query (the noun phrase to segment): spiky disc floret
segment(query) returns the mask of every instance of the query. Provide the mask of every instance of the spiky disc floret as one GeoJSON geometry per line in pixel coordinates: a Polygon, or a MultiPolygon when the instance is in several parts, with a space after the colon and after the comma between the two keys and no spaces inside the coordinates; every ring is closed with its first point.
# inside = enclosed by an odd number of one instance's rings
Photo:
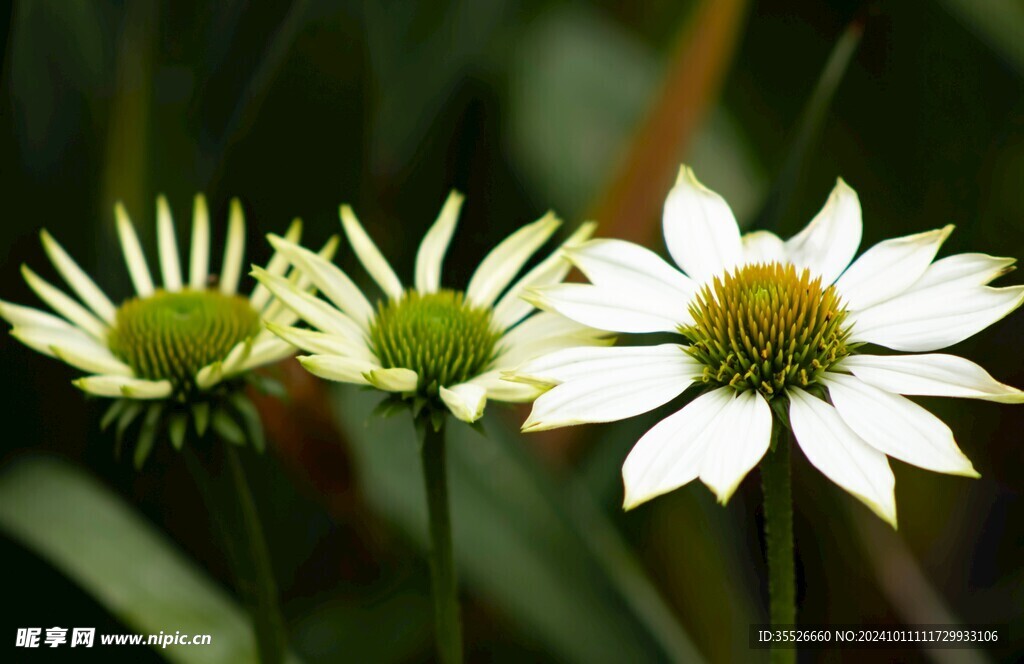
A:
{"type": "Polygon", "coordinates": [[[205,366],[223,359],[236,344],[256,335],[260,331],[259,316],[246,299],[213,291],[186,290],[176,292],[158,291],[151,295],[128,300],[118,308],[115,323],[109,334],[108,343],[113,354],[129,365],[139,377],[154,380],[170,380],[179,396],[193,390],[196,373],[205,366]]]}
{"type": "Polygon", "coordinates": [[[419,375],[418,391],[422,396],[435,397],[440,387],[450,387],[466,381],[484,371],[495,358],[500,332],[494,327],[492,309],[473,306],[467,303],[462,292],[447,290],[424,294],[409,289],[399,298],[378,304],[377,315],[370,329],[371,347],[384,368],[408,368],[419,375]]]}
{"type": "Polygon", "coordinates": [[[701,290],[689,308],[695,323],[679,330],[692,341],[688,352],[705,366],[703,380],[709,384],[733,386],[738,391],[757,390],[769,399],[783,392],[788,384],[805,387],[814,383],[827,368],[849,353],[847,343],[849,332],[844,324],[847,313],[834,287],[822,288],[821,279],[812,277],[807,269],[800,270],[791,264],[768,263],[746,265],[715,279],[701,290]]]}

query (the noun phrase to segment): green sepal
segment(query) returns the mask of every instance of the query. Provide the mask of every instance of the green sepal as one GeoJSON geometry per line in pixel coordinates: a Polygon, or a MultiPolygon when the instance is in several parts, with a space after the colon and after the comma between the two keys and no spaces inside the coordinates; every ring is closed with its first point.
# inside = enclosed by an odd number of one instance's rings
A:
{"type": "Polygon", "coordinates": [[[210,406],[208,402],[201,402],[191,405],[192,415],[198,436],[204,436],[209,425],[210,417],[210,406]]]}
{"type": "Polygon", "coordinates": [[[136,401],[128,401],[127,405],[119,417],[115,429],[115,458],[120,459],[123,446],[124,435],[131,424],[141,413],[143,409],[143,405],[136,401]]]}
{"type": "Polygon", "coordinates": [[[225,441],[233,445],[244,446],[246,441],[245,433],[238,423],[226,412],[222,409],[218,409],[213,413],[211,422],[213,430],[225,441]]]}
{"type": "Polygon", "coordinates": [[[101,431],[106,431],[118,418],[127,406],[129,402],[124,399],[119,399],[114,402],[107,410],[103,416],[100,423],[101,431]]]}
{"type": "Polygon", "coordinates": [[[137,471],[141,469],[151,452],[155,443],[159,420],[162,410],[162,405],[158,404],[154,404],[149,407],[142,425],[133,457],[134,465],[137,471]]]}
{"type": "MultiPolygon", "coordinates": [[[[789,400],[787,396],[782,394],[768,401],[777,423],[781,430],[791,430],[791,426],[789,418],[789,400]]],[[[771,450],[775,450],[775,443],[776,437],[772,438],[771,450]]],[[[774,422],[772,426],[777,426],[774,422]]]]}
{"type": "Polygon", "coordinates": [[[444,423],[445,415],[444,411],[438,410],[431,410],[429,414],[430,422],[436,434],[442,430],[444,423]]]}
{"type": "Polygon", "coordinates": [[[409,402],[393,396],[384,399],[377,404],[371,413],[372,416],[385,418],[389,418],[402,413],[407,409],[411,407],[409,402]]]}
{"type": "Polygon", "coordinates": [[[175,450],[180,452],[183,448],[186,433],[188,424],[188,417],[183,413],[178,412],[169,417],[168,430],[170,441],[175,450]]]}
{"type": "Polygon", "coordinates": [[[255,389],[261,393],[282,400],[286,399],[289,395],[282,382],[274,378],[251,371],[245,373],[245,380],[255,389]]]}
{"type": "Polygon", "coordinates": [[[263,453],[266,447],[263,427],[260,418],[258,410],[252,402],[242,393],[236,393],[230,397],[231,403],[241,417],[249,442],[257,452],[263,453]]]}

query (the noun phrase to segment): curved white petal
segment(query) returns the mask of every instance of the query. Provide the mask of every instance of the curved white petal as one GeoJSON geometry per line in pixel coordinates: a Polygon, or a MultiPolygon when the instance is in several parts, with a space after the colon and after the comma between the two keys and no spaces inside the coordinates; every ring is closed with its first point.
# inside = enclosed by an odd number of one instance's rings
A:
{"type": "Polygon", "coordinates": [[[570,261],[583,272],[592,283],[600,287],[623,289],[654,294],[661,298],[673,318],[684,319],[688,317],[688,306],[698,286],[689,278],[648,249],[626,241],[611,239],[596,239],[565,252],[570,261]]]}
{"type": "Polygon", "coordinates": [[[692,169],[684,165],[680,169],[676,183],[666,199],[663,215],[663,231],[667,247],[674,261],[685,273],[700,284],[740,263],[743,256],[739,227],[729,206],[721,196],[707,188],[697,180],[692,169]]]}
{"type": "Polygon", "coordinates": [[[944,228],[883,241],[873,246],[857,259],[842,275],[835,284],[847,308],[854,311],[864,309],[902,293],[919,280],[954,227],[948,224],[944,228]]]}
{"type": "Polygon", "coordinates": [[[680,487],[697,478],[707,449],[716,439],[714,434],[722,412],[733,399],[734,389],[723,387],[699,396],[679,411],[661,421],[647,432],[634,446],[623,464],[622,471],[625,490],[623,509],[629,510],[651,499],[680,487]]]}
{"type": "Polygon", "coordinates": [[[884,356],[856,354],[843,359],[835,368],[850,372],[865,383],[889,392],[906,395],[937,396],[979,399],[1003,403],[1024,403],[1024,391],[997,381],[982,367],[964,358],[945,354],[906,355],[884,356]]]}
{"type": "Polygon", "coordinates": [[[157,200],[157,226],[159,258],[164,289],[170,291],[179,291],[182,286],[182,280],[177,242],[172,215],[165,195],[158,195],[157,200]]]}
{"type": "Polygon", "coordinates": [[[361,225],[350,206],[344,204],[340,209],[340,215],[344,231],[358,258],[368,273],[378,284],[387,296],[391,298],[399,298],[403,292],[402,284],[383,255],[361,225]]]}
{"type": "Polygon", "coordinates": [[[322,355],[313,355],[311,356],[300,356],[296,358],[303,367],[316,376],[333,381],[366,385],[370,384],[365,376],[368,372],[381,368],[378,364],[359,359],[336,356],[322,355]]]}
{"type": "Polygon", "coordinates": [[[867,309],[852,314],[851,340],[855,342],[870,342],[899,351],[922,352],[936,350],[950,346],[972,336],[1006,316],[1024,302],[1024,285],[1001,288],[983,287],[966,287],[954,285],[947,288],[935,286],[920,290],[912,290],[867,309]]]}
{"type": "Polygon", "coordinates": [[[862,231],[861,209],[858,197],[854,190],[840,178],[823,208],[801,232],[787,241],[785,247],[787,256],[794,265],[810,269],[812,273],[821,276],[824,284],[832,284],[848,266],[856,253],[860,243],[862,231]]]}
{"type": "Polygon", "coordinates": [[[917,292],[936,287],[946,288],[982,286],[1013,270],[1016,259],[1012,258],[996,257],[979,253],[965,253],[946,257],[936,261],[929,266],[918,281],[913,284],[909,290],[917,292]]]}
{"type": "Polygon", "coordinates": [[[0,300],[0,316],[14,327],[40,327],[64,330],[81,331],[63,319],[43,311],[37,309],[0,300]]]}
{"type": "Polygon", "coordinates": [[[116,308],[103,292],[62,247],[47,231],[43,230],[40,235],[45,250],[52,263],[64,279],[86,305],[100,318],[108,324],[114,323],[116,308]]]}
{"type": "Polygon", "coordinates": [[[168,398],[172,392],[172,384],[166,380],[155,381],[111,375],[97,375],[86,377],[72,381],[74,385],[88,393],[103,397],[118,398],[127,398],[141,400],[150,400],[168,398]]]}
{"type": "Polygon", "coordinates": [[[56,312],[78,327],[100,340],[105,339],[107,326],[76,301],[37,275],[28,266],[22,265],[22,274],[30,288],[47,304],[56,312]]]}
{"type": "Polygon", "coordinates": [[[562,251],[574,247],[588,239],[597,227],[596,222],[584,222],[562,244],[559,249],[529,271],[507,290],[494,306],[493,320],[500,329],[507,329],[521,320],[534,310],[534,306],[521,297],[529,289],[551,285],[562,282],[572,267],[571,263],[562,255],[562,251]]]}
{"type": "MultiPolygon", "coordinates": [[[[284,275],[289,266],[289,258],[276,249],[265,269],[267,273],[277,276],[284,275]]],[[[250,297],[250,303],[256,311],[263,311],[270,298],[270,291],[261,284],[257,284],[250,297]]],[[[302,230],[302,223],[300,219],[295,219],[290,225],[283,239],[290,243],[297,244],[301,238],[302,230]]]]}
{"type": "Polygon", "coordinates": [[[370,361],[376,360],[365,342],[357,342],[341,335],[321,332],[288,326],[284,326],[271,322],[264,323],[268,330],[288,343],[310,354],[337,355],[370,361]]]}
{"type": "Polygon", "coordinates": [[[492,365],[496,369],[515,369],[524,363],[557,350],[573,347],[613,345],[616,338],[605,331],[583,325],[556,313],[540,312],[524,321],[505,334],[498,342],[499,352],[492,365]]]}
{"type": "Polygon", "coordinates": [[[137,293],[141,296],[146,296],[155,292],[148,266],[133,225],[122,203],[118,202],[115,206],[115,213],[117,229],[126,263],[133,283],[137,293]]]}
{"type": "Polygon", "coordinates": [[[391,392],[412,392],[416,391],[419,378],[417,372],[407,368],[379,368],[367,372],[363,375],[371,385],[381,390],[391,392]]]}
{"type": "Polygon", "coordinates": [[[729,401],[718,417],[720,421],[714,433],[714,439],[707,447],[700,464],[699,477],[716,495],[719,502],[724,505],[750,470],[761,460],[770,445],[772,429],[772,413],[768,404],[759,392],[745,391],[729,401]]]}
{"type": "MultiPolygon", "coordinates": [[[[291,325],[299,320],[299,314],[285,306],[280,299],[275,299],[268,304],[263,312],[263,320],[281,325],[291,325]]],[[[316,292],[307,273],[293,268],[288,271],[286,282],[293,285],[295,289],[313,296],[316,292]]],[[[339,243],[339,237],[335,235],[328,239],[317,255],[329,262],[331,261],[339,243]]],[[[353,325],[359,326],[353,321],[353,325]]]]}
{"type": "Polygon", "coordinates": [[[679,395],[692,384],[697,373],[696,362],[687,355],[679,345],[667,344],[653,347],[575,348],[557,352],[529,363],[512,375],[518,381],[538,385],[555,385],[536,400],[529,417],[522,427],[523,431],[534,431],[591,422],[608,422],[627,418],[657,408],[679,395]]]}
{"type": "Polygon", "coordinates": [[[742,236],[743,264],[759,264],[785,261],[785,244],[778,236],[769,231],[760,230],[747,233],[742,236]]]}
{"type": "Polygon", "coordinates": [[[486,390],[488,400],[513,403],[528,403],[533,401],[548,388],[525,383],[508,380],[503,377],[503,373],[499,368],[476,376],[467,382],[481,387],[486,390]]]}
{"type": "Polygon", "coordinates": [[[482,386],[467,382],[449,388],[440,387],[440,395],[442,400],[456,418],[469,423],[475,422],[482,416],[486,405],[487,397],[486,389],[482,386]]]}
{"type": "Polygon", "coordinates": [[[295,348],[290,344],[274,336],[267,332],[265,337],[257,336],[250,353],[240,363],[233,367],[231,373],[236,375],[255,368],[275,363],[295,354],[295,348]]]}
{"type": "Polygon", "coordinates": [[[686,311],[686,317],[679,319],[673,317],[672,307],[676,302],[669,301],[655,293],[637,292],[624,288],[600,287],[588,284],[563,283],[530,291],[522,297],[538,308],[549,311],[554,311],[587,326],[608,331],[632,333],[659,332],[678,332],[679,326],[692,323],[692,317],[686,311]]]}
{"type": "Polygon", "coordinates": [[[476,269],[466,290],[466,300],[478,307],[490,307],[511,282],[531,256],[547,241],[560,225],[561,221],[553,213],[549,213],[537,221],[526,225],[514,232],[492,249],[476,269]]]}
{"type": "Polygon", "coordinates": [[[425,235],[418,249],[415,266],[415,288],[419,293],[435,293],[440,287],[443,260],[456,226],[464,198],[460,192],[453,190],[446,200],[437,219],[425,235]]]}
{"type": "Polygon", "coordinates": [[[790,422],[797,441],[810,462],[828,478],[861,500],[880,517],[895,528],[897,521],[894,489],[895,479],[885,455],[859,437],[843,420],[833,406],[797,388],[790,388],[788,392],[790,399],[790,422]]]}
{"type": "Polygon", "coordinates": [[[365,336],[362,328],[344,313],[316,297],[302,290],[284,278],[270,275],[260,268],[254,268],[253,275],[256,279],[268,287],[277,299],[311,325],[325,332],[342,335],[354,341],[362,340],[365,336]]]}
{"type": "Polygon", "coordinates": [[[228,231],[219,282],[219,288],[222,293],[229,294],[236,294],[238,286],[244,254],[245,240],[245,226],[244,213],[240,201],[236,198],[231,201],[229,214],[228,231]]]}
{"type": "Polygon", "coordinates": [[[209,214],[205,198],[202,194],[198,194],[194,197],[192,239],[190,258],[190,273],[189,284],[192,289],[205,289],[208,276],[210,241],[210,231],[209,214]]]}
{"type": "Polygon", "coordinates": [[[43,354],[60,359],[70,365],[88,372],[129,376],[133,375],[132,369],[112,355],[106,346],[100,344],[97,340],[76,328],[63,329],[48,327],[16,327],[11,330],[11,335],[27,346],[43,354]]]}
{"type": "Polygon", "coordinates": [[[932,471],[974,477],[979,476],[968,459],[956,445],[951,429],[925,409],[902,396],[881,390],[865,383],[856,377],[842,374],[826,373],[823,382],[828,388],[832,402],[846,424],[865,441],[880,451],[906,462],[932,471]]]}
{"type": "Polygon", "coordinates": [[[313,252],[300,246],[290,243],[274,235],[269,235],[268,239],[277,251],[289,257],[293,262],[323,294],[349,315],[363,328],[367,330],[374,315],[373,307],[355,283],[339,268],[332,262],[313,252]]]}

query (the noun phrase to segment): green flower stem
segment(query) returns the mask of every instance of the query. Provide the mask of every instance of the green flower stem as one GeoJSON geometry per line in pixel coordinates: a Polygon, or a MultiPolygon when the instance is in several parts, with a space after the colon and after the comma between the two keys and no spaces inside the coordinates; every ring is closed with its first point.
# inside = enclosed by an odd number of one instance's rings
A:
{"type": "Polygon", "coordinates": [[[442,664],[460,664],[463,660],[463,655],[456,575],[454,565],[446,471],[444,420],[436,431],[430,420],[425,423],[421,454],[428,510],[430,541],[430,565],[438,658],[442,664]]]}
{"type": "MultiPolygon", "coordinates": [[[[791,625],[796,623],[793,521],[790,456],[791,443],[789,435],[780,435],[781,426],[775,424],[772,435],[773,449],[766,454],[761,464],[761,470],[764,499],[764,523],[769,575],[770,620],[773,628],[791,625]]],[[[772,648],[771,661],[776,664],[796,662],[796,649],[772,648]]]]}
{"type": "Polygon", "coordinates": [[[278,664],[284,661],[287,645],[287,636],[283,618],[278,605],[277,589],[269,554],[259,516],[235,446],[224,445],[229,475],[237,501],[235,508],[245,538],[236,572],[240,589],[247,597],[253,617],[260,660],[263,664],[278,664]]]}
{"type": "Polygon", "coordinates": [[[204,499],[223,533],[226,556],[231,566],[238,592],[247,606],[252,617],[259,659],[262,664],[279,664],[284,661],[287,649],[287,634],[283,618],[278,605],[277,589],[261,522],[246,478],[237,447],[230,444],[222,444],[217,447],[223,453],[222,464],[205,464],[192,453],[186,452],[190,468],[204,495],[204,499]]]}

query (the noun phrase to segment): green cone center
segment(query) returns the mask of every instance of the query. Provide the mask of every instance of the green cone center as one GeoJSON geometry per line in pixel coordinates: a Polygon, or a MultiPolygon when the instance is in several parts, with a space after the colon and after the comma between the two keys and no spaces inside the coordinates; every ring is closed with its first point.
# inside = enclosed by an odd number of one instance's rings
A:
{"type": "Polygon", "coordinates": [[[154,380],[170,380],[178,390],[187,390],[192,386],[196,374],[201,368],[224,358],[236,344],[256,335],[260,329],[259,315],[244,298],[215,291],[190,291],[170,292],[160,290],[151,295],[128,300],[119,307],[108,341],[112,353],[131,367],[139,377],[154,380]]]}
{"type": "Polygon", "coordinates": [[[370,329],[370,341],[374,352],[385,368],[406,368],[417,372],[419,379],[418,389],[422,394],[436,395],[439,387],[451,387],[482,373],[494,359],[500,334],[493,324],[492,309],[485,307],[475,307],[466,302],[462,292],[447,290],[424,294],[409,290],[399,298],[380,303],[376,318],[370,329]]]}
{"type": "Polygon", "coordinates": [[[709,384],[734,387],[738,391],[757,390],[769,399],[783,392],[790,385],[806,387],[815,383],[832,364],[849,354],[847,343],[849,332],[844,324],[847,314],[834,286],[822,287],[820,277],[813,278],[807,269],[798,269],[791,264],[768,263],[746,265],[715,279],[701,289],[690,308],[695,323],[679,330],[692,341],[688,352],[704,365],[703,380],[709,384]]]}

